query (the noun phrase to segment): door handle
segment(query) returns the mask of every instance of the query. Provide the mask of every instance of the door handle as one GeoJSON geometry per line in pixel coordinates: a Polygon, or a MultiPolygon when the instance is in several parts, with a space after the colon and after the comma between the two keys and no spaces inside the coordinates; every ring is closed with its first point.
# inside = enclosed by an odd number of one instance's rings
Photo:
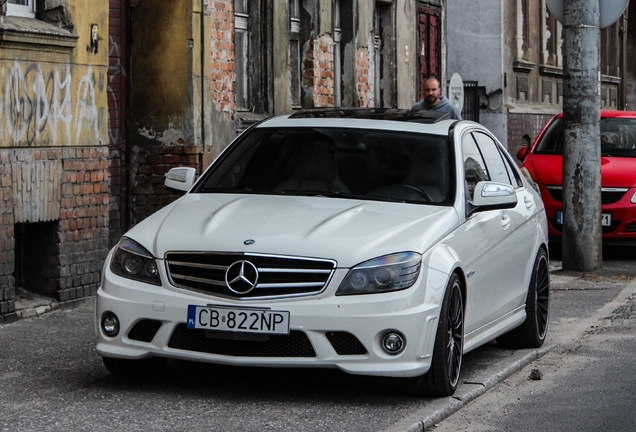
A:
{"type": "Polygon", "coordinates": [[[524,203],[526,207],[528,210],[534,207],[534,202],[531,200],[527,198],[529,197],[524,197],[524,203]]]}
{"type": "Polygon", "coordinates": [[[502,226],[504,230],[508,229],[510,227],[511,223],[511,219],[507,212],[502,212],[502,226]]]}

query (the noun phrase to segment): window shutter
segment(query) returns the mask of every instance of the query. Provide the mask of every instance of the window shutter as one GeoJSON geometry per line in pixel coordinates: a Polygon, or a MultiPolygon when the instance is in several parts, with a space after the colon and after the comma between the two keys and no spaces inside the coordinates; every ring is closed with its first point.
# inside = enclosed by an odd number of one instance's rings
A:
{"type": "Polygon", "coordinates": [[[36,0],[36,18],[42,20],[44,19],[45,5],[45,0],[36,0]]]}

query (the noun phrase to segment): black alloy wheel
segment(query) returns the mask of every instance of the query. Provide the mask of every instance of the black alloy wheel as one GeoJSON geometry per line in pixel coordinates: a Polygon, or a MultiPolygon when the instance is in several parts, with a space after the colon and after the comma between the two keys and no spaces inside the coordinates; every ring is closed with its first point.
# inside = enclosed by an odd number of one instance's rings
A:
{"type": "Polygon", "coordinates": [[[497,343],[504,348],[511,348],[515,349],[526,348],[537,348],[543,345],[546,338],[549,321],[550,283],[550,277],[547,253],[544,249],[540,249],[536,257],[526,299],[526,319],[520,326],[497,338],[497,343]]]}
{"type": "Polygon", "coordinates": [[[452,395],[456,390],[460,377],[463,354],[464,326],[464,307],[461,283],[458,276],[454,273],[448,283],[440,313],[433,353],[431,367],[427,373],[419,377],[403,379],[402,384],[407,391],[413,394],[434,397],[443,397],[452,395]]]}

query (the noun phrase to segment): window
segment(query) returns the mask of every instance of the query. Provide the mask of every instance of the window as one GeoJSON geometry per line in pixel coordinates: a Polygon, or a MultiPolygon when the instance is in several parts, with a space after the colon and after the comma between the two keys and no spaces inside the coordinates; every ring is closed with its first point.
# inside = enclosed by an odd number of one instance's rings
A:
{"type": "Polygon", "coordinates": [[[246,109],[249,107],[248,92],[248,60],[249,40],[248,27],[249,17],[247,0],[234,0],[235,14],[235,42],[236,79],[235,83],[236,101],[237,109],[246,109]]]}
{"type": "Polygon", "coordinates": [[[466,188],[466,201],[472,201],[474,190],[478,182],[489,180],[483,159],[474,139],[471,134],[466,134],[462,140],[462,149],[464,165],[464,172],[466,188]]]}
{"type": "Polygon", "coordinates": [[[7,15],[35,18],[36,4],[36,0],[8,0],[7,5],[7,15]]]}
{"type": "Polygon", "coordinates": [[[395,68],[396,62],[395,29],[394,25],[395,19],[394,14],[393,3],[378,0],[375,4],[373,37],[374,49],[374,101],[375,107],[393,107],[397,105],[396,85],[396,72],[395,68]]]}
{"type": "Polygon", "coordinates": [[[497,182],[504,183],[512,185],[512,183],[507,169],[495,142],[489,136],[482,133],[473,133],[474,136],[485,160],[488,172],[491,180],[497,182]]]}
{"type": "Polygon", "coordinates": [[[341,49],[342,30],[341,27],[341,9],[340,0],[334,0],[333,22],[334,30],[333,29],[334,41],[334,103],[334,107],[340,107],[342,98],[342,72],[341,49]]]}
{"type": "Polygon", "coordinates": [[[529,0],[517,0],[516,3],[516,31],[517,51],[516,58],[519,60],[530,60],[529,37],[530,27],[529,0]]]}
{"type": "Polygon", "coordinates": [[[473,133],[464,135],[462,142],[462,148],[464,164],[464,172],[467,189],[467,200],[471,201],[473,198],[474,189],[478,182],[489,180],[502,183],[509,184],[516,188],[524,186],[518,173],[512,166],[513,162],[501,150],[494,140],[494,139],[483,133],[475,132],[473,133]]]}
{"type": "Polygon", "coordinates": [[[300,30],[301,26],[299,0],[290,0],[290,52],[291,94],[292,104],[295,108],[301,105],[301,60],[300,37],[300,30]]]}
{"type": "Polygon", "coordinates": [[[562,68],[563,64],[562,53],[562,26],[554,16],[549,11],[545,4],[542,9],[543,24],[542,39],[542,61],[543,65],[551,66],[559,68],[562,68]]]}

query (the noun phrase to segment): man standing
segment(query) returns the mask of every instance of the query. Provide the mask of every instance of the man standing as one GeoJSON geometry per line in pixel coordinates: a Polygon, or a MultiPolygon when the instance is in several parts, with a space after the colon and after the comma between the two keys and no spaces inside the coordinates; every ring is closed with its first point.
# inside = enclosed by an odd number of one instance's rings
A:
{"type": "Polygon", "coordinates": [[[449,113],[449,118],[452,119],[463,120],[460,112],[456,106],[450,102],[448,98],[441,94],[440,82],[435,77],[429,77],[424,84],[424,99],[418,102],[412,106],[412,110],[429,110],[449,113]]]}

